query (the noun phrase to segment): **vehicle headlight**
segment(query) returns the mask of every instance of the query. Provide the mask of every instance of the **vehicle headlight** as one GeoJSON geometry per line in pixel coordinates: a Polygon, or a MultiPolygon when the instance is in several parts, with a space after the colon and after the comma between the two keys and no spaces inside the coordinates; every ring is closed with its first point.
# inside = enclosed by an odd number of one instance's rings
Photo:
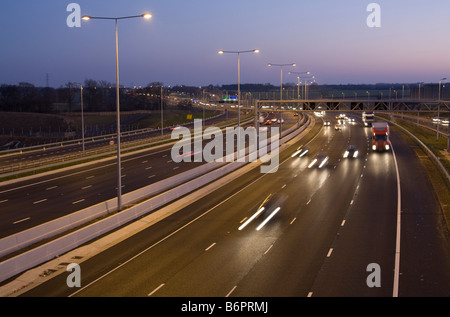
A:
{"type": "Polygon", "coordinates": [[[359,151],[355,151],[353,157],[356,158],[357,158],[358,152],[359,151]]]}
{"type": "Polygon", "coordinates": [[[350,152],[346,151],[345,152],[343,156],[345,158],[347,158],[349,153],[350,152]]]}
{"type": "Polygon", "coordinates": [[[376,145],[374,145],[376,144],[372,145],[372,150],[376,150],[376,145]]]}
{"type": "Polygon", "coordinates": [[[325,158],[319,166],[319,168],[321,168],[325,165],[328,160],[328,158],[325,158]]]}
{"type": "Polygon", "coordinates": [[[315,159],[309,164],[308,168],[311,168],[317,161],[317,159],[315,159]]]}
{"type": "Polygon", "coordinates": [[[386,144],[385,147],[386,150],[390,150],[388,149],[390,148],[388,144],[386,144]]]}

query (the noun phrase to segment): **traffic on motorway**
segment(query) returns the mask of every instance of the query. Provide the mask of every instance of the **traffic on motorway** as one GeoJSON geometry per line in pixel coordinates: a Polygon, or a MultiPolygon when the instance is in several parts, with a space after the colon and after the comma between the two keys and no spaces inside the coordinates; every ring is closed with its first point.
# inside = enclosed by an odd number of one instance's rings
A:
{"type": "MultiPolygon", "coordinates": [[[[248,296],[391,296],[400,289],[400,294],[419,294],[412,289],[401,285],[414,285],[416,276],[399,275],[400,271],[411,272],[406,258],[420,251],[407,244],[402,246],[406,251],[400,264],[396,262],[399,208],[420,214],[423,205],[438,207],[434,196],[404,197],[400,202],[398,194],[399,177],[410,177],[403,168],[398,169],[394,154],[400,153],[399,164],[416,164],[415,160],[409,160],[409,147],[401,137],[395,135],[395,153],[392,146],[393,138],[389,125],[380,126],[374,121],[366,125],[363,118],[351,113],[331,113],[314,115],[316,124],[291,146],[281,153],[278,171],[272,174],[262,174],[255,168],[217,189],[210,189],[200,198],[181,207],[178,211],[97,254],[79,261],[82,268],[81,288],[68,287],[66,281],[67,273],[55,276],[52,283],[44,283],[24,291],[23,296],[146,296],[156,297],[203,296],[235,297],[248,296]],[[382,273],[378,275],[367,269],[380,266],[382,273]],[[119,288],[115,287],[118,281],[127,281],[119,288]]],[[[430,287],[437,284],[446,285],[448,279],[440,279],[436,273],[428,272],[430,293],[445,294],[445,288],[430,287]]],[[[430,188],[427,180],[423,177],[420,190],[426,191],[430,188]]],[[[425,236],[445,249],[435,236],[425,236]]],[[[411,190],[409,182],[401,185],[404,192],[411,190]]],[[[430,271],[425,265],[418,264],[423,270],[430,271]]],[[[150,160],[146,157],[137,159],[141,162],[150,160]]]]}

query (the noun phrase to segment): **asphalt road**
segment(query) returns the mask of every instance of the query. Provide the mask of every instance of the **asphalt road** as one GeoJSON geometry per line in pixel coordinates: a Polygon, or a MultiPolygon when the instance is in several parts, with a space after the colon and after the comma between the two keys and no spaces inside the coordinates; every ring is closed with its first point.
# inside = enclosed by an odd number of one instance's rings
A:
{"type": "MultiPolygon", "coordinates": [[[[99,203],[117,197],[117,168],[116,159],[114,158],[106,162],[96,163],[62,172],[58,172],[29,180],[25,180],[8,185],[0,184],[0,238],[19,232],[99,203]]],[[[122,170],[122,195],[165,179],[201,165],[206,162],[187,162],[177,163],[172,161],[171,156],[172,144],[157,148],[152,148],[145,152],[123,155],[121,160],[122,170]]],[[[286,128],[296,123],[297,119],[286,113],[286,128]]],[[[250,123],[242,126],[247,127],[250,123]]]]}
{"type": "Polygon", "coordinates": [[[397,176],[392,152],[372,153],[369,147],[369,129],[361,127],[360,119],[356,125],[348,125],[341,131],[318,125],[302,143],[309,143],[310,154],[301,158],[290,156],[296,148],[281,153],[279,170],[273,174],[259,174],[259,168],[244,175],[225,187],[212,193],[180,211],[101,253],[81,263],[81,288],[69,288],[66,284],[67,274],[61,274],[27,292],[23,296],[79,296],[226,297],[261,297],[392,296],[394,282],[397,227],[397,209],[401,210],[401,231],[399,281],[399,296],[448,296],[450,288],[450,247],[438,205],[425,172],[409,146],[396,132],[392,131],[392,140],[398,162],[401,188],[401,202],[397,198],[397,176]],[[321,169],[307,167],[313,155],[323,151],[329,154],[329,164],[321,169]],[[373,262],[379,266],[379,287],[368,287],[367,278],[371,273],[367,269],[373,262]],[[357,145],[360,155],[354,159],[345,159],[341,156],[349,143],[357,145]],[[267,208],[243,228],[242,227],[262,206],[267,208]]]}

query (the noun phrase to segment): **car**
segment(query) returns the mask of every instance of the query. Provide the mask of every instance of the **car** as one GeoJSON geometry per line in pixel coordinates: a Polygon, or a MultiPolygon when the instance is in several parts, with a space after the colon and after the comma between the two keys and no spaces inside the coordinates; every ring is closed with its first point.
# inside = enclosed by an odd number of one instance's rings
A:
{"type": "Polygon", "coordinates": [[[308,147],[307,147],[303,145],[302,145],[297,148],[296,152],[295,152],[290,156],[292,157],[299,156],[297,157],[302,157],[306,155],[309,151],[308,147]]]}
{"type": "Polygon", "coordinates": [[[335,126],[335,130],[340,130],[338,131],[342,130],[342,126],[340,124],[336,124],[335,126]]]}
{"type": "Polygon", "coordinates": [[[325,152],[321,152],[317,154],[308,166],[308,168],[313,168],[311,167],[317,166],[319,169],[327,165],[328,163],[329,158],[327,154],[325,152]]]}
{"type": "Polygon", "coordinates": [[[328,120],[327,120],[325,121],[324,122],[324,126],[330,126],[331,124],[332,123],[328,120]]]}
{"type": "Polygon", "coordinates": [[[435,117],[431,119],[433,120],[432,121],[435,123],[437,123],[441,121],[440,118],[435,117]]]}
{"type": "Polygon", "coordinates": [[[344,153],[343,157],[346,158],[357,158],[358,154],[358,151],[356,146],[354,145],[349,145],[345,152],[344,153]]]}

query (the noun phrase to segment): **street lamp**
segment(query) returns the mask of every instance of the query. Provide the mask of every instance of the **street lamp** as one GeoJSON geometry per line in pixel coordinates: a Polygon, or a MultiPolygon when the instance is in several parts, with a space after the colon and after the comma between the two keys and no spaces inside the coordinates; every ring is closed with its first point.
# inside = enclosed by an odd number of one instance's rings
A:
{"type": "Polygon", "coordinates": [[[238,143],[240,139],[240,111],[241,113],[240,105],[241,101],[240,84],[240,54],[243,53],[258,53],[261,51],[258,49],[254,49],[252,50],[230,51],[219,50],[217,54],[223,54],[228,53],[237,54],[238,60],[238,143]]]}
{"type": "Polygon", "coordinates": [[[119,17],[95,17],[84,15],[81,20],[87,21],[92,19],[113,20],[115,21],[115,42],[116,64],[116,101],[117,123],[117,193],[118,203],[117,210],[121,211],[122,207],[121,196],[122,196],[121,183],[121,169],[120,146],[120,112],[119,89],[119,78],[118,55],[118,37],[117,24],[118,20],[136,18],[142,18],[149,19],[153,16],[149,13],[145,13],[140,15],[119,17]]]}
{"type": "MultiPolygon", "coordinates": [[[[298,100],[299,98],[299,90],[300,80],[300,75],[305,74],[309,75],[311,73],[308,71],[306,72],[289,72],[289,74],[294,74],[299,75],[298,77],[297,75],[298,83],[298,100]]],[[[306,84],[306,79],[305,82],[306,84]]]]}
{"type": "Polygon", "coordinates": [[[441,78],[439,81],[439,89],[438,94],[439,92],[438,101],[442,100],[441,99],[441,83],[442,81],[448,79],[446,78],[441,78]]]}
{"type": "MultiPolygon", "coordinates": [[[[269,63],[268,65],[269,67],[276,66],[280,67],[281,73],[280,92],[280,101],[284,100],[283,99],[282,97],[283,93],[282,81],[283,76],[283,72],[282,70],[284,66],[294,66],[295,68],[296,64],[295,63],[283,64],[277,64],[269,63]]],[[[281,105],[281,101],[280,104],[280,134],[281,136],[282,128],[282,116],[281,105]]]]}
{"type": "MultiPolygon", "coordinates": [[[[448,79],[446,78],[442,78],[439,80],[438,99],[439,103],[438,104],[438,112],[437,117],[439,120],[440,113],[440,109],[441,91],[441,83],[442,81],[448,79]]],[[[436,139],[439,140],[439,126],[440,124],[438,119],[437,124],[437,128],[436,139]]]]}
{"type": "Polygon", "coordinates": [[[82,84],[78,83],[74,83],[80,86],[80,100],[81,112],[82,138],[82,156],[85,156],[85,133],[84,122],[84,118],[83,93],[83,88],[82,84]]]}

